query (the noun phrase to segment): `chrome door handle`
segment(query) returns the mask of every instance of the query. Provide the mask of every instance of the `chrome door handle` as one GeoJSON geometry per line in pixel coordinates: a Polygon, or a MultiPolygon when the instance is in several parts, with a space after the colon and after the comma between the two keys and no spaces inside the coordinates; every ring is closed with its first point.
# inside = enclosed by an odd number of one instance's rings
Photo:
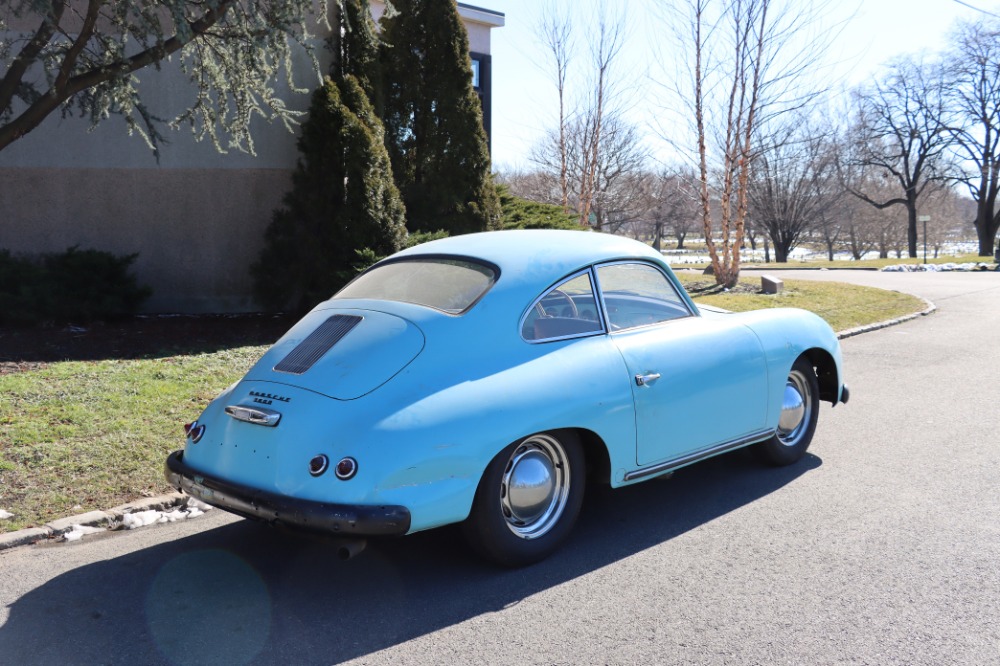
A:
{"type": "Polygon", "coordinates": [[[635,381],[637,386],[642,386],[661,377],[661,373],[650,373],[646,374],[639,374],[635,375],[635,381]]]}

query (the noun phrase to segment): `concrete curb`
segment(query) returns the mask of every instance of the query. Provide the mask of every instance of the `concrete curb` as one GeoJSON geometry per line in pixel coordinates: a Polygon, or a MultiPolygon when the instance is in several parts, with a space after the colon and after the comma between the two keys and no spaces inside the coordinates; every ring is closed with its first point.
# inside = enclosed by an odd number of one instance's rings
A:
{"type": "Polygon", "coordinates": [[[934,313],[937,309],[936,305],[927,299],[915,296],[924,302],[927,307],[923,311],[884,321],[853,328],[837,332],[837,339],[843,339],[864,333],[882,329],[907,322],[934,313]]]}
{"type": "Polygon", "coordinates": [[[0,534],[0,551],[23,545],[33,544],[46,539],[53,539],[63,535],[72,530],[74,526],[103,527],[112,530],[121,528],[122,517],[127,514],[150,510],[160,511],[185,504],[188,498],[183,493],[173,493],[161,496],[136,500],[105,511],[92,511],[74,516],[55,520],[39,528],[29,528],[13,532],[0,534]]]}
{"type": "MultiPolygon", "coordinates": [[[[122,517],[126,514],[149,510],[163,510],[185,504],[188,496],[179,492],[166,495],[133,501],[105,511],[93,511],[78,515],[53,521],[40,528],[29,528],[13,532],[0,534],[0,551],[23,545],[33,544],[44,539],[56,538],[72,530],[75,525],[120,529],[122,517]]],[[[837,332],[837,339],[843,339],[864,333],[886,328],[929,315],[937,310],[936,305],[926,299],[921,298],[927,307],[921,312],[837,332]]]]}

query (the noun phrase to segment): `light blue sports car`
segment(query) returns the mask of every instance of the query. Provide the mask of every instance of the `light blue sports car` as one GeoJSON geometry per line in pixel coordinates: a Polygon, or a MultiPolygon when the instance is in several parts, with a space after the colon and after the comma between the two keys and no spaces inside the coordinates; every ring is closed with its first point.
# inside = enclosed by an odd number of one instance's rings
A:
{"type": "Polygon", "coordinates": [[[611,235],[571,231],[505,231],[448,238],[409,249],[381,261],[306,315],[239,381],[214,400],[188,429],[185,448],[168,456],[165,474],[172,485],[209,504],[259,521],[345,536],[344,556],[356,551],[367,537],[399,535],[459,522],[474,549],[502,565],[519,566],[545,558],[566,538],[579,514],[587,481],[619,487],[653,478],[721,453],[752,445],[769,464],[788,465],[802,458],[816,429],[819,401],[847,402],[838,341],[827,323],[811,313],[791,308],[735,313],[696,307],[658,253],[641,243],[611,235]]]}

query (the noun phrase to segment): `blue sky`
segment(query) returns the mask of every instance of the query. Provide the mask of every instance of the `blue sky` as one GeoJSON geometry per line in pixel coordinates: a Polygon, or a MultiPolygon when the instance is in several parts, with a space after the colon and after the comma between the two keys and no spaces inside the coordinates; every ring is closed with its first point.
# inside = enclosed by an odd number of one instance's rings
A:
{"type": "MultiPolygon", "coordinates": [[[[492,31],[493,77],[493,97],[492,146],[494,167],[529,166],[527,156],[531,147],[557,120],[557,97],[548,70],[538,66],[546,57],[534,33],[545,0],[473,0],[469,3],[505,13],[506,26],[492,31]]],[[[848,86],[862,82],[876,73],[880,65],[896,55],[939,49],[947,44],[948,34],[956,20],[972,18],[979,15],[970,5],[1000,13],[992,0],[968,0],[964,4],[953,0],[846,0],[830,3],[827,10],[831,29],[840,22],[844,27],[824,55],[829,66],[824,74],[848,86]]],[[[633,75],[634,85],[628,94],[629,117],[635,124],[651,128],[658,114],[648,73],[663,77],[663,68],[655,63],[652,53],[655,44],[666,44],[668,40],[657,14],[657,6],[668,4],[668,0],[610,0],[610,4],[626,11],[629,37],[619,64],[623,71],[633,75]]],[[[567,1],[580,16],[576,20],[576,34],[582,43],[592,28],[587,25],[586,10],[589,0],[567,1]]],[[[650,132],[650,148],[662,154],[666,146],[650,132]]],[[[581,54],[576,63],[583,69],[585,56],[581,54]]]]}

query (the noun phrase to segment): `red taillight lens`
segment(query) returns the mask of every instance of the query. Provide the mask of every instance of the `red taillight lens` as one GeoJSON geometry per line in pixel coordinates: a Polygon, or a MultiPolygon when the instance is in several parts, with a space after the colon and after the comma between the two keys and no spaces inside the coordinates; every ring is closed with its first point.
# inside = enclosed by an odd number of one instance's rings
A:
{"type": "Polygon", "coordinates": [[[339,480],[350,480],[357,472],[358,466],[356,460],[350,457],[345,457],[338,462],[335,469],[335,474],[339,480]]]}
{"type": "Polygon", "coordinates": [[[206,428],[196,421],[184,425],[184,429],[186,434],[190,439],[192,443],[197,443],[203,436],[206,428]]]}
{"type": "Polygon", "coordinates": [[[309,471],[312,476],[321,476],[328,468],[329,464],[329,460],[326,455],[320,454],[312,458],[309,463],[309,471]]]}

